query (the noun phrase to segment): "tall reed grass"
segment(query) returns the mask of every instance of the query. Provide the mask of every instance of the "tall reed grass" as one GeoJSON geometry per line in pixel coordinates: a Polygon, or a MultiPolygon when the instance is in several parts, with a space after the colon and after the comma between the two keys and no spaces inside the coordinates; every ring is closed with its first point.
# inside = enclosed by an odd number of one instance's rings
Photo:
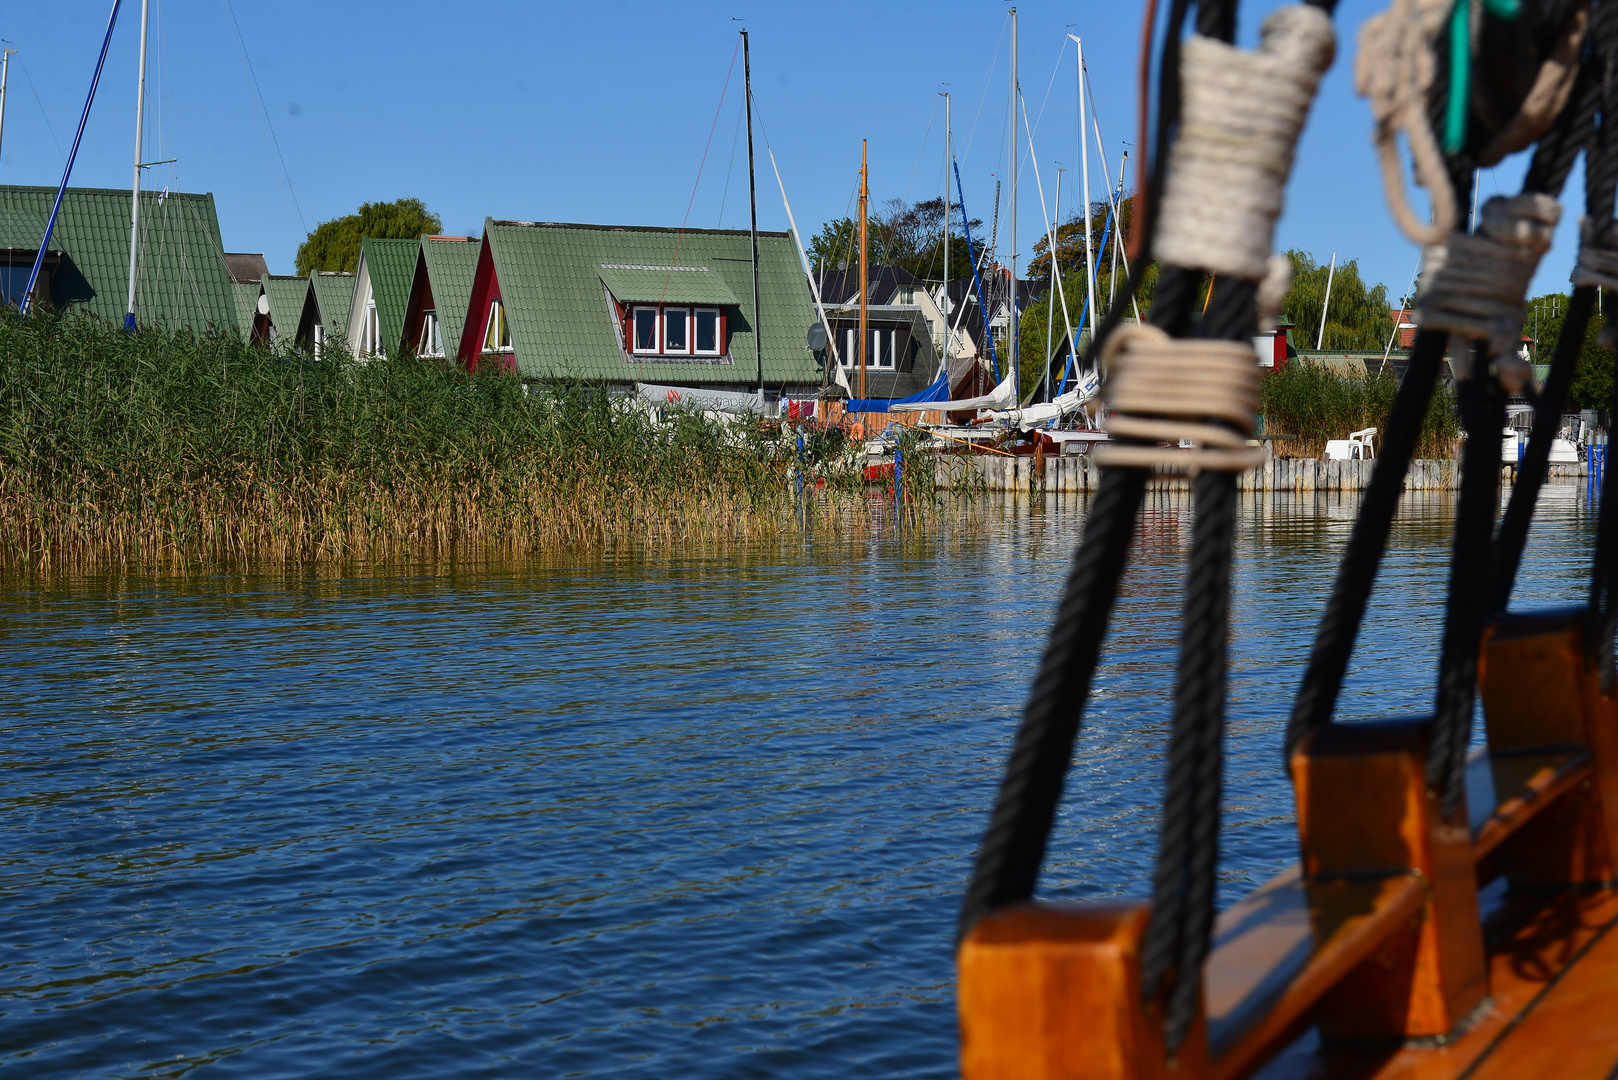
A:
{"type": "MultiPolygon", "coordinates": [[[[1350,432],[1376,426],[1379,446],[1398,386],[1390,367],[1365,375],[1344,375],[1318,363],[1296,362],[1262,379],[1260,405],[1266,434],[1295,434],[1296,440],[1275,443],[1277,454],[1298,457],[1319,457],[1329,439],[1345,439],[1350,432]]],[[[1452,388],[1440,383],[1429,406],[1416,451],[1416,458],[1450,458],[1453,454],[1460,427],[1452,388]]]]}
{"type": "MultiPolygon", "coordinates": [[[[303,353],[244,345],[235,335],[201,337],[151,328],[132,335],[86,317],[0,317],[0,565],[235,557],[320,558],[445,552],[465,543],[524,549],[611,543],[757,538],[793,529],[806,513],[787,477],[798,456],[795,444],[757,421],[723,422],[676,408],[655,414],[595,387],[575,384],[527,387],[513,375],[465,372],[411,359],[358,362],[335,346],[317,362],[303,353]]],[[[863,489],[851,449],[828,443],[812,453],[817,512],[842,519],[866,504],[849,494],[832,506],[824,494],[863,489]]]]}

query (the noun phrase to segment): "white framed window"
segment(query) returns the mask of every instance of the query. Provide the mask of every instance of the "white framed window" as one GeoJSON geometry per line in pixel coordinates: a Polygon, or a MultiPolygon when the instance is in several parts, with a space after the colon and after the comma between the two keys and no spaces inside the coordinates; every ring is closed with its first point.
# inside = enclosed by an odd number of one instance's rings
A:
{"type": "Polygon", "coordinates": [[[439,324],[435,310],[428,310],[423,313],[422,329],[418,349],[418,355],[429,357],[442,357],[444,353],[439,324]]]}
{"type": "Polygon", "coordinates": [[[659,313],[656,307],[634,307],[632,314],[632,352],[639,354],[655,354],[660,352],[659,313]]]}
{"type": "Polygon", "coordinates": [[[669,354],[686,355],[692,352],[690,309],[682,307],[670,307],[664,309],[663,316],[664,352],[669,354]]]}
{"type": "Polygon", "coordinates": [[[694,352],[699,355],[718,355],[722,352],[721,329],[721,311],[716,308],[697,308],[694,313],[694,352]]]}
{"type": "Polygon", "coordinates": [[[484,346],[484,351],[509,352],[513,349],[508,325],[501,300],[493,300],[490,304],[489,314],[484,346]]]}
{"type": "Polygon", "coordinates": [[[362,327],[361,340],[361,353],[365,355],[384,356],[384,351],[380,338],[379,318],[374,300],[367,301],[367,306],[362,327]]]}
{"type": "Polygon", "coordinates": [[[894,366],[894,342],[895,332],[891,330],[872,329],[872,340],[868,357],[868,366],[892,370],[894,366]]]}
{"type": "Polygon", "coordinates": [[[840,359],[842,367],[852,370],[858,368],[857,335],[857,330],[850,328],[845,331],[845,340],[840,359]]]}
{"type": "Polygon", "coordinates": [[[321,354],[325,339],[325,333],[323,323],[316,322],[313,326],[312,335],[312,348],[313,354],[317,359],[321,354]]]}

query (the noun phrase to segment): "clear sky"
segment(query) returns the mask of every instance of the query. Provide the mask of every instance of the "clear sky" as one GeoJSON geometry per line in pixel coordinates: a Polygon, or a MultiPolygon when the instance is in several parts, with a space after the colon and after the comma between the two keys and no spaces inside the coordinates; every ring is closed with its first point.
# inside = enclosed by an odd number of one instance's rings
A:
{"type": "MultiPolygon", "coordinates": [[[[291,273],[297,243],[319,222],[353,211],[360,202],[418,195],[454,233],[479,233],[485,218],[680,226],[747,227],[747,199],[738,26],[751,29],[760,228],[785,229],[787,221],[764,145],[773,147],[804,241],[826,220],[852,211],[862,138],[869,139],[872,202],[942,194],[944,117],[939,91],[952,92],[955,142],[970,213],[990,220],[996,175],[1006,175],[1008,6],[991,0],[715,4],[647,3],[345,2],[341,0],[152,0],[146,160],[180,159],[148,171],[148,187],[214,192],[227,250],[265,252],[273,272],[291,273]]],[[[1382,2],[1343,0],[1336,15],[1340,49],[1299,150],[1276,246],[1359,260],[1363,275],[1398,297],[1410,279],[1418,252],[1389,222],[1369,138],[1369,113],[1352,88],[1352,51],[1358,27],[1382,2]]],[[[1027,0],[1019,5],[1020,75],[1047,200],[1054,200],[1057,161],[1065,167],[1061,203],[1077,206],[1076,79],[1071,33],[1082,37],[1114,180],[1123,143],[1134,140],[1140,2],[1027,0]]],[[[0,163],[0,183],[57,184],[106,25],[111,0],[53,0],[48,4],[9,4],[0,15],[0,36],[15,46],[0,163]]],[[[77,187],[130,185],[140,0],[126,0],[72,180],[77,187]]],[[[1567,291],[1583,194],[1578,172],[1562,198],[1568,210],[1532,291],[1567,291]]],[[[1017,228],[1022,262],[1042,229],[1039,196],[1026,155],[1017,228]]],[[[1527,161],[1520,155],[1483,174],[1483,195],[1515,192],[1527,161]]],[[[1275,0],[1242,3],[1239,37],[1249,46],[1275,0]]],[[[1102,167],[1091,153],[1091,197],[1101,198],[1102,167]]]]}

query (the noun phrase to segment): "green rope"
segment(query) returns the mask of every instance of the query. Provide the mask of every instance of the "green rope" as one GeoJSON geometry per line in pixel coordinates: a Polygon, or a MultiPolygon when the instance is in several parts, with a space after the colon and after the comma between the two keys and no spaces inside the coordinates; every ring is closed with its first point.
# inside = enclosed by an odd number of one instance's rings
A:
{"type": "MultiPolygon", "coordinates": [[[[1457,0],[1450,17],[1450,78],[1443,144],[1444,153],[1452,155],[1458,153],[1466,143],[1471,76],[1470,0],[1457,0]]],[[[1521,16],[1521,0],[1482,0],[1484,12],[1504,20],[1514,21],[1521,16]]]]}

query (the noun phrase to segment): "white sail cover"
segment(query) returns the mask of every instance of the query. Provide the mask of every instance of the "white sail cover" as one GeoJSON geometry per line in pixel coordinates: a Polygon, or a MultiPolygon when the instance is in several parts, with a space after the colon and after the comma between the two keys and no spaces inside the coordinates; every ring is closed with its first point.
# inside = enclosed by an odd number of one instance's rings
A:
{"type": "Polygon", "coordinates": [[[962,400],[907,403],[896,403],[889,406],[890,412],[907,412],[938,411],[947,412],[971,410],[1006,410],[1016,404],[1015,372],[1008,372],[1007,376],[988,394],[962,400]]]}
{"type": "Polygon", "coordinates": [[[1020,430],[1029,430],[1065,416],[1077,410],[1096,396],[1099,390],[1099,377],[1092,372],[1085,375],[1074,389],[1060,395],[1051,401],[1018,409],[1005,410],[994,415],[994,419],[1006,421],[1020,430]]]}

